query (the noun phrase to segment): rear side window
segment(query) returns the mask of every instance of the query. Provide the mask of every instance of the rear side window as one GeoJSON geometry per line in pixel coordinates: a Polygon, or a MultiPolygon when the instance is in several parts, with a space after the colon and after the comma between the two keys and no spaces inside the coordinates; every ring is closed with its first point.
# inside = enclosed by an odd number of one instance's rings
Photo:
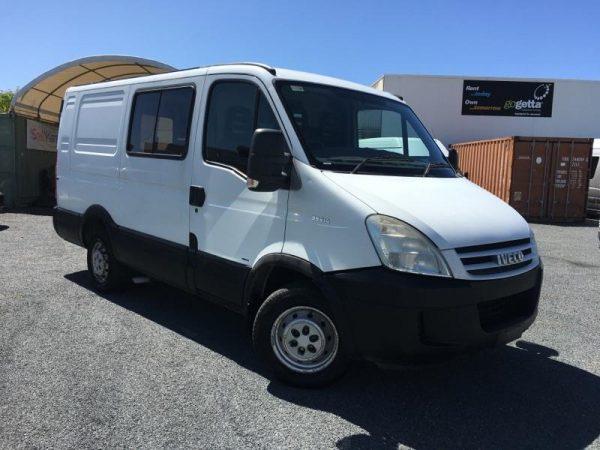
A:
{"type": "Polygon", "coordinates": [[[242,81],[221,81],[214,84],[210,92],[205,131],[204,157],[206,161],[218,163],[232,167],[242,172],[246,172],[247,161],[253,133],[258,128],[280,129],[278,123],[268,102],[257,86],[251,83],[242,81]]]}
{"type": "Polygon", "coordinates": [[[189,140],[190,126],[193,109],[194,91],[193,87],[181,87],[137,93],[134,98],[127,150],[129,154],[141,156],[174,157],[182,157],[186,156],[189,140]]]}

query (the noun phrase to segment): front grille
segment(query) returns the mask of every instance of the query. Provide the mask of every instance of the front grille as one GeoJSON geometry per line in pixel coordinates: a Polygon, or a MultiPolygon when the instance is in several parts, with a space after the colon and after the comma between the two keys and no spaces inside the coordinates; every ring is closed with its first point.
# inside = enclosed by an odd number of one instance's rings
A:
{"type": "Polygon", "coordinates": [[[528,318],[534,313],[536,306],[538,294],[537,288],[534,288],[515,295],[494,300],[480,303],[478,307],[480,322],[482,329],[487,332],[494,332],[516,323],[520,322],[528,318]]]}
{"type": "Polygon", "coordinates": [[[534,256],[529,238],[488,244],[456,248],[456,251],[467,273],[477,276],[501,274],[514,271],[530,265],[533,261],[534,256]],[[523,260],[517,262],[505,264],[499,264],[499,255],[516,252],[520,251],[523,255],[523,260]]]}

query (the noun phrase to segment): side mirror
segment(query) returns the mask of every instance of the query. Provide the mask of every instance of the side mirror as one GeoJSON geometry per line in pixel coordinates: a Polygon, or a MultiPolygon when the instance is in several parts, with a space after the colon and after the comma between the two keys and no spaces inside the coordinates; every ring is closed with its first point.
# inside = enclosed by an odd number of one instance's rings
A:
{"type": "Polygon", "coordinates": [[[289,168],[291,159],[291,155],[284,137],[282,131],[271,129],[257,129],[253,136],[249,153],[247,171],[247,188],[253,191],[266,192],[272,192],[286,186],[289,181],[289,168]]]}
{"type": "Polygon", "coordinates": [[[455,170],[459,171],[459,158],[458,153],[455,148],[450,148],[448,151],[448,158],[447,158],[449,162],[455,170]]]}

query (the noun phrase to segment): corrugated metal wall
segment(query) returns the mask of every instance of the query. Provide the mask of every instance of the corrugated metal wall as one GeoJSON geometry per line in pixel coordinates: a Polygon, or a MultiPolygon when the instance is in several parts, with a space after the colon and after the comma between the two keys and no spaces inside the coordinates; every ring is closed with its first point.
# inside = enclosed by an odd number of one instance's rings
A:
{"type": "Polygon", "coordinates": [[[459,153],[459,165],[462,172],[472,181],[508,203],[526,218],[531,220],[553,222],[581,220],[585,218],[592,148],[592,140],[580,138],[509,137],[484,141],[477,141],[452,145],[459,153]]]}
{"type": "Polygon", "coordinates": [[[51,178],[55,177],[56,152],[52,152],[27,148],[27,119],[20,117],[15,117],[16,170],[17,190],[18,194],[16,202],[16,206],[24,206],[33,204],[41,200],[39,196],[43,193],[40,188],[42,176],[42,171],[46,171],[51,178]]]}
{"type": "Polygon", "coordinates": [[[457,150],[459,154],[459,164],[461,169],[468,177],[472,181],[500,198],[508,203],[510,200],[511,177],[513,154],[513,138],[502,138],[498,139],[485,141],[478,141],[453,145],[457,150]]]}
{"type": "Polygon", "coordinates": [[[56,152],[43,151],[27,148],[27,119],[6,114],[0,114],[0,190],[5,196],[5,206],[10,207],[28,206],[41,200],[45,203],[49,203],[48,199],[41,199],[41,185],[48,182],[41,179],[50,177],[50,182],[54,183],[51,179],[55,176],[56,152]],[[47,176],[41,174],[46,170],[47,176]]]}
{"type": "Polygon", "coordinates": [[[4,201],[6,206],[13,206],[16,195],[15,162],[14,127],[14,121],[12,117],[7,114],[0,114],[0,190],[4,195],[4,201]]]}

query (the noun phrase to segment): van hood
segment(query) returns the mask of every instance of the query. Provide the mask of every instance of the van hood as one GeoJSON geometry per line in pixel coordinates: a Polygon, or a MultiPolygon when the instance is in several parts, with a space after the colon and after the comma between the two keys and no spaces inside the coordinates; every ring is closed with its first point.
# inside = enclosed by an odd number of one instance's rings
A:
{"type": "Polygon", "coordinates": [[[466,246],[486,244],[530,237],[529,226],[522,216],[506,203],[490,193],[464,178],[402,177],[324,172],[326,177],[373,209],[376,213],[394,217],[410,224],[425,234],[442,250],[466,246]]]}

